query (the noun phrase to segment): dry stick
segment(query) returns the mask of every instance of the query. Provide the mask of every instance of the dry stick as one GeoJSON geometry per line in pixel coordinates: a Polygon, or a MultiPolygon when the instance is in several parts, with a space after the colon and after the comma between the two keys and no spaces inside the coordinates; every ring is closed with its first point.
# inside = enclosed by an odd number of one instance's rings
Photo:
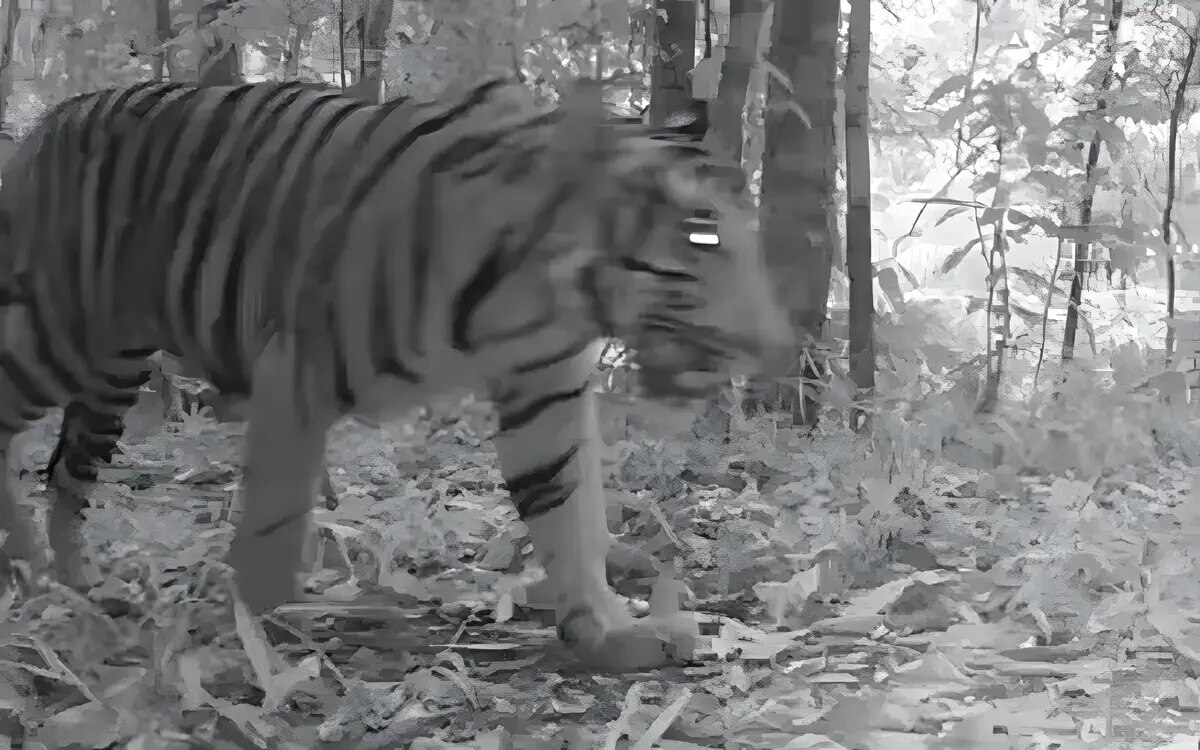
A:
{"type": "Polygon", "coordinates": [[[264,620],[269,622],[298,639],[300,646],[317,654],[323,664],[329,669],[331,674],[344,686],[346,682],[346,677],[332,660],[327,651],[311,637],[307,634],[278,617],[274,615],[269,614],[264,616],[264,620]]]}

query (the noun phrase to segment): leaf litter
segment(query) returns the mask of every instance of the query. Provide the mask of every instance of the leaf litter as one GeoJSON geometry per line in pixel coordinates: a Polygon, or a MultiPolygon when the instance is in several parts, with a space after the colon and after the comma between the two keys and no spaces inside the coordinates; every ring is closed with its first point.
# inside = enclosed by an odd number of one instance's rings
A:
{"type": "MultiPolygon", "coordinates": [[[[963,377],[919,368],[924,380],[882,382],[871,435],[848,432],[834,410],[808,435],[764,417],[736,421],[730,442],[655,429],[634,413],[606,424],[610,527],[621,542],[609,565],[616,587],[656,614],[702,611],[689,662],[638,674],[588,673],[559,646],[548,623],[527,534],[508,504],[488,436],[495,424],[487,407],[474,401],[430,410],[402,426],[339,425],[331,434],[329,458],[341,506],[316,512],[323,548],[305,599],[257,622],[231,600],[228,569],[220,562],[232,534],[226,506],[235,489],[242,427],[193,413],[182,423],[136,426],[113,466],[104,470],[88,520],[89,553],[98,561],[97,584],[86,597],[56,586],[28,599],[9,590],[0,601],[0,734],[28,748],[636,748],[1195,748],[1200,731],[1200,579],[1195,574],[1200,515],[1192,498],[1200,447],[1184,419],[1135,389],[1064,373],[1073,398],[1016,403],[986,421],[964,418],[963,377]],[[1056,454],[1053,432],[1065,424],[1076,432],[1056,454]]],[[[44,463],[54,436],[52,418],[23,438],[22,466],[44,463]]],[[[901,317],[883,338],[924,329],[901,317]]],[[[1120,349],[1121,366],[1137,375],[1138,353],[1120,349]]],[[[893,346],[896,372],[909,367],[893,346]]],[[[36,501],[45,491],[24,479],[36,501]]]]}

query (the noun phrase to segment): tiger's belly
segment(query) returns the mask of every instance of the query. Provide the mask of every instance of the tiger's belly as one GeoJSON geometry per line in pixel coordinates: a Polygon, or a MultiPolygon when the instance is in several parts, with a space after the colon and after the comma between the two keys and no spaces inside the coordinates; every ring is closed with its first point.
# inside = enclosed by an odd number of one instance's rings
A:
{"type": "Polygon", "coordinates": [[[448,387],[437,387],[432,384],[415,384],[393,376],[383,375],[355,390],[355,402],[346,412],[348,416],[379,422],[387,422],[405,419],[419,408],[433,404],[463,399],[472,394],[488,396],[484,387],[467,387],[463,385],[448,387]]]}

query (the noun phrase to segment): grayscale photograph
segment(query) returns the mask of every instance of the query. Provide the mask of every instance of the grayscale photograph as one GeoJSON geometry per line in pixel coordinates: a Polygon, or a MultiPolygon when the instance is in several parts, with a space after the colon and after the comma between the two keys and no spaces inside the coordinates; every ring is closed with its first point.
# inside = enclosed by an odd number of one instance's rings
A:
{"type": "Polygon", "coordinates": [[[0,0],[0,750],[1200,750],[1200,214],[1200,0],[0,0]]]}

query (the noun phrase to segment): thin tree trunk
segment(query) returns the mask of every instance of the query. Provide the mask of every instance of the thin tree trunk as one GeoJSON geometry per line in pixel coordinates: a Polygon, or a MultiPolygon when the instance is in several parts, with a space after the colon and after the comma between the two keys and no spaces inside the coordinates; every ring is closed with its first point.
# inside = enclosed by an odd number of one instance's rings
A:
{"type": "Polygon", "coordinates": [[[849,365],[851,377],[862,395],[867,395],[874,387],[875,366],[873,340],[874,297],[873,293],[869,118],[870,0],[852,0],[849,19],[848,52],[845,73],[846,178],[848,201],[846,228],[846,253],[850,290],[849,321],[849,365]]]}
{"type": "MultiPolygon", "coordinates": [[[[1082,299],[1082,282],[1087,270],[1087,262],[1090,252],[1090,242],[1077,244],[1075,251],[1075,260],[1066,316],[1062,354],[1062,360],[1069,360],[1073,358],[1078,321],[1079,309],[1082,299]]],[[[1114,84],[1119,29],[1123,14],[1123,0],[1113,0],[1106,41],[1105,66],[1100,85],[1101,96],[1098,100],[1096,114],[1098,118],[1104,117],[1108,104],[1106,95],[1114,84]]],[[[1103,143],[1099,128],[1095,128],[1088,150],[1084,187],[1080,205],[1080,223],[1086,230],[1092,219],[1094,198],[1098,183],[1097,167],[1100,153],[1103,143]]]]}
{"type": "Polygon", "coordinates": [[[695,66],[696,32],[696,10],[694,0],[656,0],[655,9],[667,13],[666,22],[659,20],[656,25],[655,54],[651,68],[651,88],[650,127],[664,127],[672,115],[681,112],[690,112],[693,107],[693,98],[686,74],[695,66]]]}
{"type": "Polygon", "coordinates": [[[712,36],[713,30],[713,19],[714,13],[713,4],[714,0],[704,0],[704,58],[711,58],[713,54],[712,36]]]}
{"type": "MultiPolygon", "coordinates": [[[[820,340],[826,315],[833,256],[838,243],[836,193],[837,114],[836,65],[840,6],[838,0],[807,0],[803,2],[776,1],[774,9],[769,60],[787,78],[785,82],[772,75],[768,84],[768,105],[765,117],[765,152],[763,160],[761,222],[766,260],[800,341],[787,360],[767,364],[769,381],[796,376],[795,364],[802,361],[812,364],[812,356],[803,356],[802,344],[807,340],[820,340]]],[[[802,401],[776,388],[777,399],[792,411],[795,421],[814,422],[816,404],[807,395],[802,401]]],[[[810,380],[818,375],[810,367],[798,374],[810,380]]]]}
{"type": "MultiPolygon", "coordinates": [[[[987,260],[989,271],[986,316],[987,376],[977,411],[981,413],[989,413],[993,411],[998,400],[1006,353],[1011,337],[1011,313],[1006,258],[1006,237],[1004,229],[1004,213],[993,224],[993,237],[987,260]]],[[[1000,209],[1008,208],[1010,194],[1009,187],[1001,178],[995,193],[993,207],[1000,209]]],[[[996,141],[997,153],[997,175],[1005,174],[1004,140],[999,136],[996,141]]]]}
{"type": "MultiPolygon", "coordinates": [[[[1033,378],[1033,389],[1036,393],[1045,354],[1049,319],[1055,291],[1057,287],[1058,276],[1061,265],[1064,239],[1059,236],[1057,244],[1056,258],[1050,274],[1046,297],[1043,308],[1040,345],[1033,378]]],[[[1061,216],[1058,221],[1062,222],[1065,220],[1065,216],[1061,216]]]]}
{"type": "Polygon", "coordinates": [[[338,21],[338,32],[339,72],[341,89],[344,91],[347,87],[345,72],[346,65],[345,52],[345,0],[339,0],[338,21]]]}
{"type": "Polygon", "coordinates": [[[1165,345],[1166,364],[1169,369],[1173,358],[1174,344],[1174,330],[1173,325],[1175,310],[1176,284],[1176,266],[1174,249],[1167,244],[1168,255],[1167,262],[1167,304],[1168,324],[1165,345]]]}
{"type": "Polygon", "coordinates": [[[1178,132],[1185,106],[1185,97],[1200,38],[1200,20],[1189,34],[1187,52],[1181,68],[1179,82],[1176,88],[1169,121],[1168,142],[1167,188],[1162,221],[1162,234],[1167,260],[1168,289],[1167,296],[1167,309],[1169,322],[1166,335],[1166,359],[1169,366],[1172,359],[1174,346],[1174,329],[1170,323],[1174,320],[1176,283],[1175,250],[1171,237],[1171,216],[1173,209],[1176,191],[1176,175],[1178,144],[1178,132]]]}
{"type": "Polygon", "coordinates": [[[363,14],[358,24],[359,38],[359,50],[358,81],[360,82],[365,78],[366,72],[366,66],[367,46],[366,42],[367,28],[367,20],[371,5],[370,0],[363,0],[363,14]]]}

